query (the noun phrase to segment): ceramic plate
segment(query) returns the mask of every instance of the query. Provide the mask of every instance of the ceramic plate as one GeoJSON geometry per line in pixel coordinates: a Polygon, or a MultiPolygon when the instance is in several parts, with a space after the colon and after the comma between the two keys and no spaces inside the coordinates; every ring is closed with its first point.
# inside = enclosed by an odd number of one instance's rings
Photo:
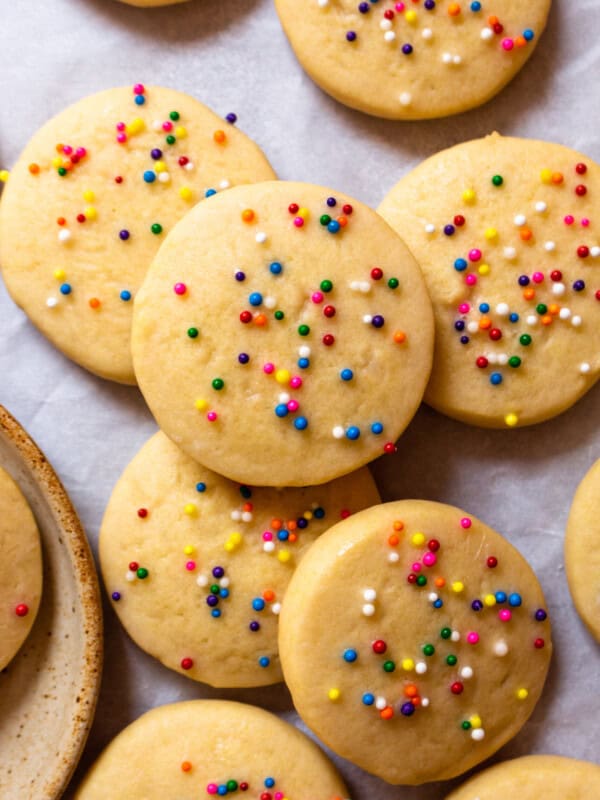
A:
{"type": "Polygon", "coordinates": [[[0,405],[0,463],[15,479],[28,500],[40,528],[44,563],[44,588],[39,612],[30,635],[17,655],[0,676],[0,799],[5,800],[55,800],[61,796],[78,761],[92,721],[100,684],[102,657],[102,622],[97,575],[86,537],[65,490],[41,451],[11,415],[0,405]]]}

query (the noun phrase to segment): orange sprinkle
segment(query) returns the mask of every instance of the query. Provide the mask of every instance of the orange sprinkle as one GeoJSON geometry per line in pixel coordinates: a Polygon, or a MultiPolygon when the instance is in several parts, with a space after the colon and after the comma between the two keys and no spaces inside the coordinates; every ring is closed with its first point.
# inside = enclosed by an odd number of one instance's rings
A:
{"type": "Polygon", "coordinates": [[[279,530],[282,526],[282,522],[280,519],[274,518],[271,521],[270,526],[275,530],[279,530]]]}
{"type": "Polygon", "coordinates": [[[275,598],[275,592],[272,590],[268,589],[263,592],[263,599],[267,602],[272,602],[275,598]]]}
{"type": "Polygon", "coordinates": [[[490,27],[492,27],[500,22],[497,16],[493,15],[488,17],[488,23],[490,27]]]}
{"type": "Polygon", "coordinates": [[[393,534],[388,537],[388,544],[393,547],[397,546],[398,545],[400,540],[398,535],[397,534],[393,534]]]}
{"type": "Polygon", "coordinates": [[[404,523],[399,520],[395,520],[393,524],[393,529],[396,531],[400,531],[404,529],[404,523]]]}
{"type": "Polygon", "coordinates": [[[522,47],[526,46],[527,42],[524,36],[520,35],[518,35],[518,36],[514,38],[514,43],[516,47],[522,47]]]}
{"type": "Polygon", "coordinates": [[[252,512],[253,508],[253,507],[252,503],[245,503],[242,508],[244,512],[252,512]]]}
{"type": "Polygon", "coordinates": [[[394,715],[393,709],[389,706],[388,706],[381,710],[380,715],[382,719],[387,720],[391,719],[394,715]]]}
{"type": "Polygon", "coordinates": [[[418,696],[418,688],[415,684],[409,683],[404,688],[404,692],[405,696],[410,698],[418,696]]]}
{"type": "Polygon", "coordinates": [[[255,212],[251,209],[246,209],[242,212],[241,216],[242,220],[247,223],[251,223],[255,218],[255,212]]]}
{"type": "Polygon", "coordinates": [[[38,174],[40,171],[40,166],[35,163],[31,163],[28,168],[30,173],[33,175],[38,174]]]}
{"type": "Polygon", "coordinates": [[[413,706],[417,706],[416,707],[421,705],[421,699],[418,695],[410,699],[413,706]]]}
{"type": "Polygon", "coordinates": [[[532,288],[528,288],[523,291],[523,296],[525,300],[532,300],[535,296],[535,290],[532,288]]]}
{"type": "Polygon", "coordinates": [[[341,215],[337,217],[337,221],[342,228],[346,226],[348,222],[347,217],[343,215],[341,215]]]}
{"type": "Polygon", "coordinates": [[[64,217],[61,217],[57,218],[57,223],[59,226],[63,226],[66,224],[66,220],[64,217]]]}
{"type": "Polygon", "coordinates": [[[254,319],[254,323],[259,326],[263,326],[267,324],[267,319],[265,315],[263,314],[257,314],[254,319]]]}
{"type": "Polygon", "coordinates": [[[223,144],[226,140],[226,135],[224,131],[222,130],[216,130],[213,135],[213,138],[215,142],[219,144],[223,144]]]}
{"type": "Polygon", "coordinates": [[[192,767],[192,765],[189,761],[186,761],[182,762],[181,767],[182,771],[187,772],[191,771],[192,767]]]}
{"type": "Polygon", "coordinates": [[[449,5],[448,10],[448,14],[451,16],[458,16],[461,12],[461,7],[459,3],[455,2],[454,2],[449,5]]]}
{"type": "Polygon", "coordinates": [[[295,531],[297,527],[297,522],[294,520],[289,520],[286,526],[289,531],[295,531]]]}
{"type": "Polygon", "coordinates": [[[529,241],[532,239],[533,235],[532,230],[526,227],[523,227],[520,232],[520,237],[522,241],[529,241]]]}
{"type": "Polygon", "coordinates": [[[298,536],[296,533],[291,532],[290,534],[289,532],[288,541],[291,543],[297,542],[298,536]]]}
{"type": "Polygon", "coordinates": [[[559,314],[560,308],[561,307],[557,304],[551,304],[548,308],[548,312],[552,315],[554,316],[559,314]]]}
{"type": "Polygon", "coordinates": [[[479,324],[479,328],[482,330],[486,330],[490,328],[492,324],[491,320],[487,317],[484,316],[480,319],[479,324]]]}
{"type": "Polygon", "coordinates": [[[405,342],[407,337],[406,338],[406,334],[402,331],[395,331],[393,335],[393,339],[395,343],[399,343],[400,344],[405,342]]]}
{"type": "Polygon", "coordinates": [[[63,143],[60,143],[56,144],[55,148],[57,152],[62,153],[63,151],[64,145],[63,143]]]}
{"type": "Polygon", "coordinates": [[[95,298],[91,298],[89,301],[89,306],[94,309],[96,309],[100,307],[101,303],[99,299],[95,298]]]}
{"type": "Polygon", "coordinates": [[[442,577],[437,577],[434,582],[437,589],[438,588],[442,588],[445,586],[446,582],[444,578],[442,577]]]}
{"type": "Polygon", "coordinates": [[[553,320],[552,316],[548,314],[541,316],[541,323],[546,326],[551,324],[553,320]]]}
{"type": "Polygon", "coordinates": [[[559,172],[556,172],[552,174],[551,179],[553,184],[559,185],[563,183],[564,179],[564,178],[563,174],[559,172]]]}

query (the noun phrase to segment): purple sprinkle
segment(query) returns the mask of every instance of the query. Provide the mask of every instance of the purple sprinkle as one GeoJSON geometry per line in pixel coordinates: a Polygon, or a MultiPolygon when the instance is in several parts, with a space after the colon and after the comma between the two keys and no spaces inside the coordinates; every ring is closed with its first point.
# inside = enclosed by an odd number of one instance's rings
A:
{"type": "Polygon", "coordinates": [[[536,610],[535,615],[536,622],[537,621],[541,622],[547,619],[547,612],[543,609],[539,608],[541,609],[536,610]]]}
{"type": "Polygon", "coordinates": [[[413,46],[411,44],[407,43],[402,46],[402,50],[403,54],[408,55],[412,54],[413,50],[413,46]]]}
{"type": "Polygon", "coordinates": [[[425,1],[424,5],[425,9],[430,11],[434,9],[436,4],[435,5],[435,0],[425,0],[425,1]]]}
{"type": "Polygon", "coordinates": [[[530,282],[530,281],[529,277],[525,275],[521,275],[518,279],[518,282],[520,286],[527,286],[530,282]]]}
{"type": "Polygon", "coordinates": [[[240,353],[238,356],[238,360],[240,364],[244,364],[243,365],[248,363],[250,359],[250,356],[246,353],[240,353]]]}
{"type": "Polygon", "coordinates": [[[308,520],[303,517],[297,519],[297,527],[300,529],[305,529],[308,525],[308,520]]]}
{"type": "Polygon", "coordinates": [[[370,8],[369,3],[365,2],[361,2],[358,7],[359,12],[363,14],[364,14],[368,13],[370,8]]]}
{"type": "Polygon", "coordinates": [[[453,224],[449,224],[444,227],[444,234],[448,236],[452,236],[455,232],[455,228],[453,224]]]}
{"type": "Polygon", "coordinates": [[[225,572],[224,568],[220,566],[217,566],[213,568],[212,573],[215,578],[221,578],[224,576],[225,572]]]}
{"type": "Polygon", "coordinates": [[[210,607],[214,607],[218,605],[219,601],[219,599],[217,595],[213,594],[209,594],[206,599],[206,602],[210,607]]]}
{"type": "Polygon", "coordinates": [[[457,320],[454,324],[455,329],[458,331],[463,331],[465,327],[465,322],[462,320],[457,320]]]}
{"type": "Polygon", "coordinates": [[[127,241],[130,237],[130,232],[124,229],[119,232],[119,236],[122,241],[127,241]]]}
{"type": "Polygon", "coordinates": [[[475,611],[481,611],[483,608],[483,603],[479,600],[474,600],[471,605],[471,608],[475,611]]]}
{"type": "Polygon", "coordinates": [[[379,328],[383,327],[385,321],[383,316],[381,315],[374,315],[372,318],[371,323],[375,328],[379,328]]]}
{"type": "Polygon", "coordinates": [[[260,628],[260,623],[257,621],[251,621],[249,625],[249,629],[254,632],[258,631],[260,628]]]}
{"type": "Polygon", "coordinates": [[[349,31],[346,33],[346,37],[347,41],[352,42],[356,40],[357,36],[356,32],[354,31],[349,31]]]}
{"type": "MultiPolygon", "coordinates": [[[[116,591],[114,592],[113,592],[111,596],[113,601],[118,601],[121,599],[121,595],[120,592],[116,591]]],[[[537,614],[536,617],[537,619],[537,614]]]]}
{"type": "Polygon", "coordinates": [[[237,116],[235,113],[231,112],[227,114],[225,118],[227,122],[233,125],[237,122],[237,116]]]}
{"type": "Polygon", "coordinates": [[[414,713],[415,709],[414,705],[410,702],[407,702],[403,703],[400,709],[401,713],[405,716],[410,716],[414,713]]]}
{"type": "Polygon", "coordinates": [[[468,336],[464,335],[460,337],[460,342],[463,344],[468,344],[470,340],[468,336]]]}
{"type": "Polygon", "coordinates": [[[585,282],[582,280],[576,280],[573,284],[572,288],[576,291],[579,292],[584,290],[585,288],[585,282]]]}
{"type": "Polygon", "coordinates": [[[336,206],[337,202],[336,198],[332,197],[328,197],[326,202],[329,207],[334,207],[336,206]]]}
{"type": "Polygon", "coordinates": [[[155,149],[152,149],[150,154],[152,158],[152,159],[157,160],[161,158],[163,154],[161,150],[157,148],[153,148],[155,149]]]}
{"type": "Polygon", "coordinates": [[[243,282],[245,279],[245,273],[242,271],[237,271],[235,274],[235,279],[240,282],[243,282]]]}

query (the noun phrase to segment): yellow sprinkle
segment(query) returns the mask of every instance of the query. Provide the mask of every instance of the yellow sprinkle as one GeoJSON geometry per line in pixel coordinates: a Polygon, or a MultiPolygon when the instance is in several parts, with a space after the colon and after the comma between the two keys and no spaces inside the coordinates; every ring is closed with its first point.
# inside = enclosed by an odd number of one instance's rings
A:
{"type": "Polygon", "coordinates": [[[54,274],[53,272],[54,277],[58,280],[63,280],[66,276],[65,270],[60,268],[54,270],[54,274]]]}
{"type": "Polygon", "coordinates": [[[542,182],[547,184],[551,183],[552,177],[552,170],[546,168],[542,170],[540,174],[540,178],[542,182]]]}
{"type": "Polygon", "coordinates": [[[307,511],[303,513],[303,518],[309,521],[312,520],[313,516],[313,515],[311,511],[307,511]]]}
{"type": "Polygon", "coordinates": [[[84,216],[85,216],[87,220],[91,220],[96,219],[97,215],[97,211],[95,207],[93,206],[86,206],[84,210],[84,216]]]}
{"type": "Polygon", "coordinates": [[[175,128],[175,136],[179,139],[186,138],[187,134],[187,130],[184,126],[179,126],[175,128]]]}
{"type": "Polygon", "coordinates": [[[57,168],[62,166],[63,161],[62,158],[57,156],[53,158],[51,162],[53,167],[57,168]]]}
{"type": "Polygon", "coordinates": [[[481,728],[482,726],[482,722],[481,718],[477,715],[474,715],[469,718],[469,722],[470,722],[472,727],[476,729],[481,728]]]}
{"type": "Polygon", "coordinates": [[[164,161],[159,160],[154,163],[154,169],[156,173],[161,173],[166,171],[167,167],[164,161]]]}
{"type": "Polygon", "coordinates": [[[520,688],[516,693],[516,695],[519,700],[526,700],[529,694],[528,690],[524,688],[520,688]]]}
{"type": "Polygon", "coordinates": [[[179,189],[179,194],[181,198],[187,201],[191,200],[193,196],[193,192],[191,188],[186,186],[184,186],[179,189]]]}
{"type": "Polygon", "coordinates": [[[487,240],[493,240],[497,238],[498,234],[497,230],[492,227],[490,227],[485,230],[484,235],[487,240]]]}
{"type": "Polygon", "coordinates": [[[235,549],[235,545],[229,540],[225,542],[224,547],[225,551],[230,552],[231,552],[235,549]]]}
{"type": "Polygon", "coordinates": [[[490,271],[490,267],[486,262],[485,264],[481,264],[478,268],[478,273],[481,275],[488,275],[490,271]]]}
{"type": "Polygon", "coordinates": [[[126,126],[126,131],[129,133],[134,135],[139,133],[144,130],[145,126],[144,120],[138,117],[133,120],[130,124],[126,126]]]}
{"type": "Polygon", "coordinates": [[[196,504],[190,503],[189,503],[184,506],[184,513],[191,516],[196,514],[197,508],[196,504]]]}
{"type": "Polygon", "coordinates": [[[505,422],[507,426],[512,427],[516,426],[518,422],[519,418],[518,417],[515,413],[510,413],[505,416],[505,422]]]}
{"type": "Polygon", "coordinates": [[[290,372],[285,369],[278,369],[275,373],[275,378],[278,383],[283,384],[288,382],[291,376],[290,372]]]}
{"type": "Polygon", "coordinates": [[[496,605],[496,599],[494,595],[493,594],[489,594],[484,597],[484,604],[488,607],[492,607],[496,605]]]}
{"type": "Polygon", "coordinates": [[[422,532],[415,532],[411,538],[411,542],[413,545],[418,547],[424,545],[426,537],[422,532]]]}
{"type": "Polygon", "coordinates": [[[306,220],[309,216],[310,213],[308,208],[302,207],[298,210],[296,217],[297,216],[298,216],[306,220]]]}
{"type": "Polygon", "coordinates": [[[206,410],[208,406],[208,402],[204,399],[197,399],[194,404],[197,410],[202,411],[206,410]]]}
{"type": "Polygon", "coordinates": [[[286,550],[281,550],[278,554],[278,559],[281,563],[285,563],[289,562],[291,558],[291,554],[290,551],[286,550]]]}
{"type": "Polygon", "coordinates": [[[335,702],[339,700],[341,695],[341,693],[339,689],[335,688],[331,688],[328,692],[328,697],[330,701],[335,702]]]}
{"type": "Polygon", "coordinates": [[[0,182],[5,183],[6,183],[9,177],[9,171],[7,170],[0,170],[0,182]]]}
{"type": "Polygon", "coordinates": [[[401,665],[403,670],[406,671],[411,671],[415,668],[415,664],[413,660],[414,659],[406,658],[402,660],[401,665]]]}
{"type": "Polygon", "coordinates": [[[473,203],[476,198],[476,192],[472,189],[467,189],[463,191],[462,196],[463,201],[467,203],[473,203]]]}
{"type": "Polygon", "coordinates": [[[242,535],[238,532],[234,532],[230,534],[229,539],[231,541],[236,545],[239,545],[242,541],[242,535]]]}
{"type": "Polygon", "coordinates": [[[186,545],[183,550],[184,554],[187,555],[192,555],[195,551],[195,550],[194,546],[190,545],[186,545]]]}
{"type": "Polygon", "coordinates": [[[413,24],[417,21],[417,12],[413,10],[410,10],[405,13],[405,18],[408,23],[413,24]]]}
{"type": "Polygon", "coordinates": [[[456,593],[460,593],[464,590],[464,586],[463,582],[459,581],[454,581],[451,585],[452,590],[456,593]]]}

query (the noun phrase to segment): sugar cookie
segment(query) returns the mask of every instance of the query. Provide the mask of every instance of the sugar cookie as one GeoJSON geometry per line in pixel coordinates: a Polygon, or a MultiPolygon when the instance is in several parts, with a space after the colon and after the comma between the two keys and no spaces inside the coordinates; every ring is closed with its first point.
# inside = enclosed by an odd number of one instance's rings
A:
{"type": "Polygon", "coordinates": [[[445,0],[362,2],[355,0],[309,0],[301,4],[293,0],[275,0],[280,20],[298,59],[311,77],[322,89],[344,104],[373,115],[395,119],[418,119],[444,116],[461,112],[484,103],[506,85],[529,58],[545,26],[551,0],[483,0],[475,2],[449,2],[445,0]]]}
{"type": "Polygon", "coordinates": [[[295,728],[272,714],[254,706],[224,701],[197,700],[162,706],[149,711],[119,734],[109,745],[91,768],[76,794],[76,800],[131,800],[138,797],[147,800],[166,800],[171,798],[221,796],[260,800],[342,800],[349,795],[333,765],[314,743],[295,728]]]}
{"type": "Polygon", "coordinates": [[[27,502],[16,484],[6,471],[0,468],[0,670],[4,669],[20,648],[34,623],[39,606],[42,588],[42,568],[40,539],[36,523],[27,502]]]}
{"type": "Polygon", "coordinates": [[[176,222],[198,201],[234,184],[274,178],[274,173],[260,150],[251,140],[190,96],[168,89],[136,85],[132,88],[110,89],[77,102],[44,125],[25,147],[5,186],[0,207],[0,265],[9,293],[37,327],[66,355],[96,374],[124,383],[135,383],[130,352],[132,301],[157,248],[176,222]]]}
{"type": "Polygon", "coordinates": [[[600,766],[591,763],[553,755],[547,756],[528,756],[500,763],[476,775],[448,796],[446,800],[505,800],[511,796],[523,800],[581,800],[600,797],[600,766]]]}
{"type": "Polygon", "coordinates": [[[600,374],[600,167],[581,154],[557,144],[494,135],[464,143],[429,158],[397,184],[386,197],[378,210],[405,239],[423,270],[436,316],[436,347],[432,374],[425,398],[435,409],[466,422],[488,427],[514,427],[540,422],[565,411],[593,386],[600,374]]]}
{"type": "Polygon", "coordinates": [[[375,212],[362,204],[317,186],[302,183],[268,182],[234,189],[197,206],[165,240],[136,299],[132,343],[135,368],[140,387],[162,430],[197,461],[238,482],[259,485],[293,486],[322,483],[349,472],[385,452],[389,452],[418,407],[430,371],[433,331],[431,308],[421,273],[403,242],[375,212]]]}
{"type": "Polygon", "coordinates": [[[575,495],[568,520],[565,542],[565,564],[569,587],[574,603],[581,617],[595,638],[600,642],[600,459],[590,469],[579,486],[575,495]]]}
{"type": "Polygon", "coordinates": [[[321,532],[354,512],[381,502],[373,480],[367,468],[319,487],[274,489],[241,487],[195,463],[160,431],[147,442],[121,476],[109,503],[101,529],[99,549],[104,582],[122,623],[136,642],[168,667],[215,686],[239,687],[270,684],[282,680],[277,649],[278,612],[294,568],[321,532]]]}
{"type": "Polygon", "coordinates": [[[293,576],[282,607],[279,644],[282,667],[296,707],[303,720],[333,751],[393,784],[416,784],[455,777],[489,756],[521,729],[541,694],[551,655],[550,629],[542,591],[529,565],[507,540],[470,515],[450,506],[424,501],[398,501],[365,510],[331,528],[312,547],[293,576]]]}

